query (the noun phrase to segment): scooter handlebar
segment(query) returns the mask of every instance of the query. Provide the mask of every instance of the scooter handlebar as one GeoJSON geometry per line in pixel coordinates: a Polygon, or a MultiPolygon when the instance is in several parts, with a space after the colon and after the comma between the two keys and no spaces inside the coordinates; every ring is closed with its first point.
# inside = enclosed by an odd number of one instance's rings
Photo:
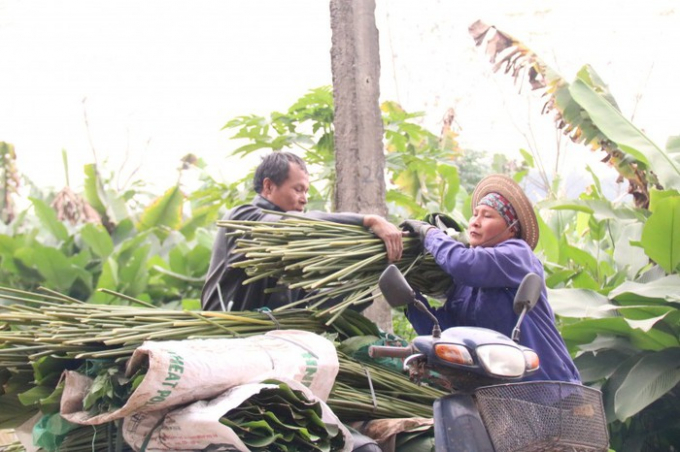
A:
{"type": "Polygon", "coordinates": [[[375,358],[383,357],[400,358],[407,358],[415,353],[414,348],[410,345],[405,347],[393,346],[380,346],[374,345],[369,347],[368,352],[370,357],[375,358]]]}

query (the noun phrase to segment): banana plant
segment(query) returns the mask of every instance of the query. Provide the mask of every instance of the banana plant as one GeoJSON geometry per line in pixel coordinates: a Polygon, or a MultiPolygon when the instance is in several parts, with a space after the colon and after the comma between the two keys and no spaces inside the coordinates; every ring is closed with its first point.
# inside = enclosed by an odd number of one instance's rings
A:
{"type": "Polygon", "coordinates": [[[550,301],[557,315],[561,332],[581,372],[584,383],[602,388],[614,450],[664,450],[664,445],[675,444],[680,436],[680,426],[668,420],[680,417],[677,399],[680,394],[680,269],[680,230],[675,226],[680,220],[680,198],[676,190],[650,191],[650,210],[608,201],[602,194],[597,178],[591,170],[594,183],[579,199],[545,201],[538,204],[540,210],[539,223],[541,238],[537,251],[544,261],[550,301]]]}
{"type": "Polygon", "coordinates": [[[613,449],[637,451],[654,450],[667,450],[680,439],[679,409],[680,385],[680,310],[680,275],[665,275],[656,266],[637,282],[629,281],[612,290],[605,296],[589,289],[555,289],[549,291],[549,299],[561,321],[561,333],[573,353],[584,383],[602,390],[613,449]]]}
{"type": "Polygon", "coordinates": [[[546,99],[541,112],[554,114],[555,126],[573,141],[589,146],[593,150],[601,149],[606,155],[603,161],[615,168],[621,178],[628,181],[629,189],[637,207],[648,208],[650,199],[649,188],[664,189],[680,186],[680,157],[675,140],[669,143],[666,151],[656,145],[641,131],[623,116],[607,86],[590,65],[586,65],[579,71],[575,80],[570,84],[520,41],[510,35],[480,21],[476,21],[470,26],[469,30],[477,46],[484,46],[495,71],[502,69],[520,83],[525,80],[533,90],[540,90],[546,99]]]}
{"type": "Polygon", "coordinates": [[[594,174],[595,183],[576,200],[551,200],[541,201],[537,205],[541,213],[539,220],[540,239],[536,251],[543,261],[546,268],[547,284],[551,287],[570,287],[587,288],[605,293],[628,279],[634,279],[652,265],[643,248],[633,245],[640,242],[642,233],[649,211],[620,203],[615,203],[605,198],[599,191],[599,182],[594,174]]]}
{"type": "Polygon", "coordinates": [[[537,251],[544,261],[551,302],[558,317],[561,332],[587,384],[600,387],[603,391],[613,448],[626,451],[667,450],[680,442],[680,409],[678,404],[680,376],[680,231],[680,137],[670,137],[664,149],[654,143],[622,115],[606,85],[589,65],[584,66],[570,84],[519,40],[478,20],[469,29],[478,46],[484,46],[495,71],[502,69],[520,83],[527,82],[532,89],[541,91],[544,98],[543,113],[554,114],[556,127],[574,141],[605,152],[604,161],[616,169],[622,180],[627,179],[635,207],[609,201],[603,195],[594,171],[589,170],[595,182],[579,199],[544,201],[538,205],[541,213],[539,223],[541,238],[537,251]]]}

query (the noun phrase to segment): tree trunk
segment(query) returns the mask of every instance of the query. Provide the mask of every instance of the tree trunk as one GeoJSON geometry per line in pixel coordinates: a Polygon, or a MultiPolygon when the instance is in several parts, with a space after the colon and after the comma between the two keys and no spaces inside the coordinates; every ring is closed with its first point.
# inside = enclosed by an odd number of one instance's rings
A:
{"type": "MultiPolygon", "coordinates": [[[[383,125],[379,105],[379,84],[380,68],[378,31],[375,24],[375,0],[352,1],[344,0],[330,0],[332,38],[331,56],[335,113],[334,121],[336,169],[336,179],[335,196],[333,201],[335,210],[386,215],[384,170],[385,162],[383,147],[383,125]]],[[[381,299],[363,313],[386,331],[392,331],[390,307],[381,299]]]]}

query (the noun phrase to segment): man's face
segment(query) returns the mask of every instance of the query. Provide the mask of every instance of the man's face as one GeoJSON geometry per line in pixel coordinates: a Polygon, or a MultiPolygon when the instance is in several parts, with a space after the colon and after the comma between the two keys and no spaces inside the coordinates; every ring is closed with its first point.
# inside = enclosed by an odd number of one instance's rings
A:
{"type": "Polygon", "coordinates": [[[307,201],[307,195],[309,188],[309,177],[307,173],[300,168],[297,164],[289,163],[289,170],[288,177],[284,182],[277,186],[267,177],[263,182],[263,191],[262,196],[284,211],[303,211],[307,201]]]}
{"type": "Polygon", "coordinates": [[[514,228],[509,228],[505,220],[494,208],[484,205],[480,205],[475,208],[469,222],[468,232],[470,245],[473,247],[477,246],[490,247],[514,237],[515,233],[514,228]]]}

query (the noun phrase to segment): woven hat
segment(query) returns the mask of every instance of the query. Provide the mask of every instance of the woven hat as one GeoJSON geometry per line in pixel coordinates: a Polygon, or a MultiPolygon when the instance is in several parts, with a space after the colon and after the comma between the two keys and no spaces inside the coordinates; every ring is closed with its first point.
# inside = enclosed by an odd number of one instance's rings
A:
{"type": "Polygon", "coordinates": [[[486,177],[479,182],[475,188],[472,195],[472,206],[473,210],[484,196],[490,193],[498,193],[507,199],[515,210],[517,214],[521,229],[521,238],[530,246],[532,250],[536,247],[539,237],[538,222],[532,204],[520,186],[511,178],[507,176],[499,174],[495,174],[486,177]]]}

